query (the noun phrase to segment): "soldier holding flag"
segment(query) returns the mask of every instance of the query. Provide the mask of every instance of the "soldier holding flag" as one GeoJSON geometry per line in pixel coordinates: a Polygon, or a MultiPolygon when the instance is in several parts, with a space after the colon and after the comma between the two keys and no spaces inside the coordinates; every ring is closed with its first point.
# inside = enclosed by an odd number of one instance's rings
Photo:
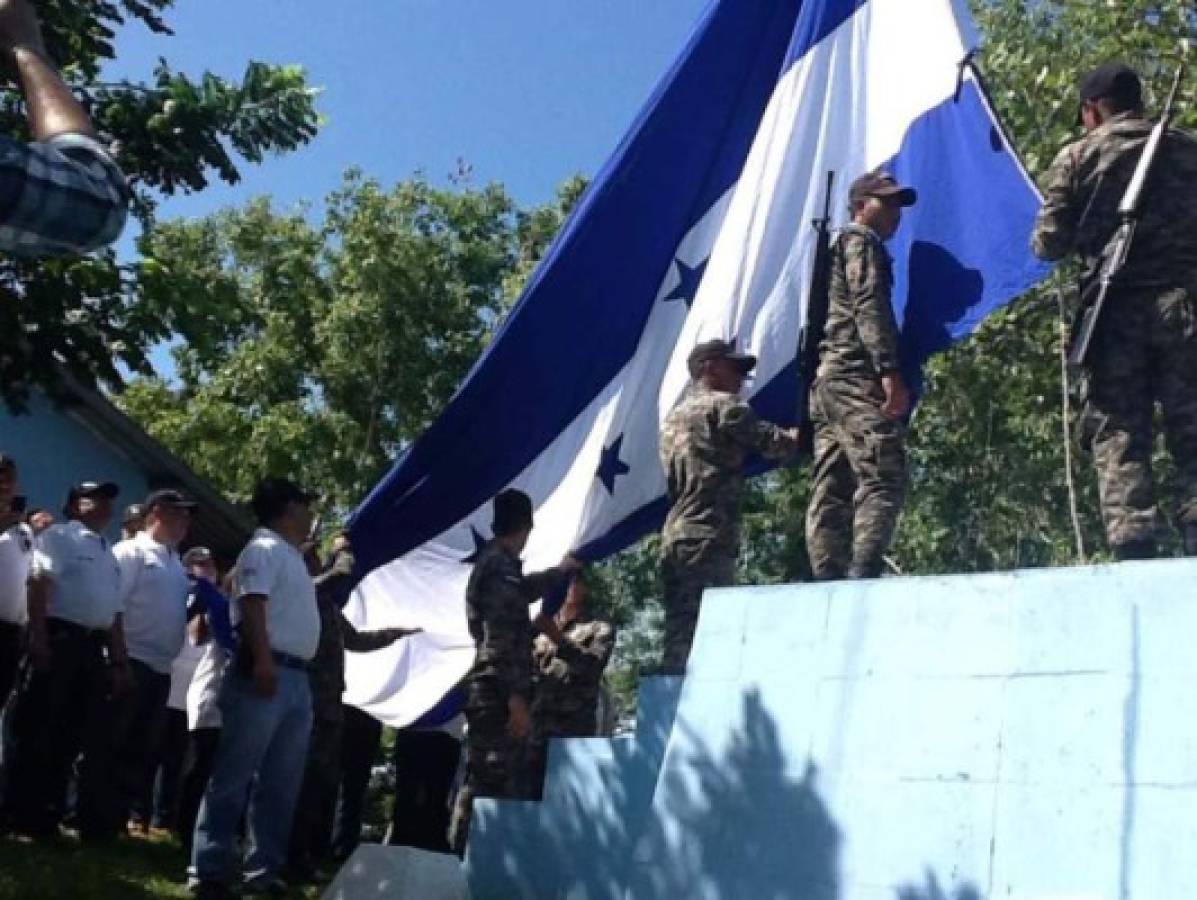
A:
{"type": "Polygon", "coordinates": [[[1122,63],[1107,63],[1090,72],[1080,83],[1080,115],[1087,134],[1062,150],[1045,176],[1045,198],[1031,242],[1036,255],[1051,261],[1076,253],[1086,267],[1085,281],[1093,285],[1106,267],[1107,249],[1129,212],[1133,214],[1133,242],[1110,287],[1085,360],[1084,407],[1081,423],[1083,441],[1091,450],[1097,470],[1103,516],[1109,544],[1119,560],[1155,557],[1162,518],[1156,504],[1152,467],[1154,403],[1161,403],[1165,433],[1175,468],[1176,516],[1183,529],[1186,554],[1197,555],[1197,198],[1197,140],[1182,131],[1167,129],[1152,160],[1144,157],[1154,125],[1144,115],[1141,81],[1135,71],[1122,63]],[[1140,209],[1124,211],[1126,193],[1143,161],[1148,165],[1140,209]]]}

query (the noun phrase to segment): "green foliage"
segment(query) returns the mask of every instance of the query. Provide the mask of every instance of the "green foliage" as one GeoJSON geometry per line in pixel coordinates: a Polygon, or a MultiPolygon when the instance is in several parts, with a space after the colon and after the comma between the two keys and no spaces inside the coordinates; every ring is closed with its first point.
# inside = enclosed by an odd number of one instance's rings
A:
{"type": "Polygon", "coordinates": [[[256,480],[267,473],[291,473],[322,494],[333,509],[344,511],[356,506],[405,445],[421,433],[442,408],[483,349],[512,296],[510,289],[517,272],[529,271],[578,194],[572,182],[557,201],[542,209],[519,211],[501,187],[438,189],[419,177],[387,189],[354,171],[327,201],[323,223],[313,226],[301,212],[279,213],[265,199],[202,220],[162,223],[140,241],[139,310],[181,340],[175,351],[178,385],[138,378],[118,398],[124,410],[233,498],[247,498],[256,480]]]}
{"type": "MultiPolygon", "coordinates": [[[[102,141],[111,147],[135,192],[135,210],[144,227],[152,225],[156,197],[203,190],[213,177],[232,184],[239,179],[237,158],[257,164],[269,153],[291,151],[312,139],[318,125],[314,95],[301,68],[249,62],[241,84],[206,73],[195,81],[160,61],[149,84],[97,84],[102,65],[115,57],[114,34],[121,25],[138,23],[161,35],[171,34],[162,16],[174,0],[111,0],[83,3],[76,0],[48,0],[38,5],[50,51],[91,113],[102,141]]],[[[55,359],[61,359],[83,382],[121,383],[120,363],[133,371],[150,372],[146,350],[170,336],[172,322],[142,305],[138,279],[144,268],[119,266],[112,251],[88,259],[0,262],[0,396],[18,407],[32,382],[53,382],[55,359]]],[[[0,93],[0,129],[11,136],[27,137],[23,100],[14,89],[0,93]]]]}

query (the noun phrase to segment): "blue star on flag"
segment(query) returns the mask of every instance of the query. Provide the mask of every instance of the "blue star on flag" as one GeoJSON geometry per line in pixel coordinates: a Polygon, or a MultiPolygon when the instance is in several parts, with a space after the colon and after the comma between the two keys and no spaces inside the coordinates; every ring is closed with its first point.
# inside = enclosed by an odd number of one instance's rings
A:
{"type": "Polygon", "coordinates": [[[697,265],[692,267],[684,263],[679,259],[675,259],[674,263],[677,268],[680,281],[673,290],[664,298],[664,302],[682,300],[688,308],[692,306],[693,301],[696,296],[709,260],[703,260],[697,265]]]}
{"type": "Polygon", "coordinates": [[[615,490],[615,484],[617,477],[630,473],[630,467],[619,458],[624,438],[621,434],[610,446],[604,447],[596,476],[612,496],[615,490]]]}

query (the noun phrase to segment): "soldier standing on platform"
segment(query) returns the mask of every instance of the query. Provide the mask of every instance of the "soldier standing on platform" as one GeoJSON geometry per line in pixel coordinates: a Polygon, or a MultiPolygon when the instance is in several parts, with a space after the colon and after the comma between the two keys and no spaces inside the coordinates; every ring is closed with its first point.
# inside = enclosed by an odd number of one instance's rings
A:
{"type": "Polygon", "coordinates": [[[662,571],[664,583],[665,629],[662,671],[667,675],[683,674],[696,627],[702,592],[708,587],[733,584],[738,549],[745,460],[754,452],[779,461],[797,453],[799,442],[798,429],[782,429],[760,420],[740,395],[743,384],[756,364],[756,357],[736,352],[734,342],[713,339],[694,348],[687,361],[693,384],[680,404],[667,416],[661,433],[660,456],[666,475],[671,506],[662,534],[662,571]]]}
{"type": "Polygon", "coordinates": [[[538,800],[543,792],[548,740],[555,737],[592,737],[598,733],[598,708],[603,674],[614,649],[616,633],[610,622],[588,619],[586,607],[588,588],[585,580],[580,577],[572,581],[564,604],[555,618],[564,641],[558,645],[542,634],[535,639],[533,652],[536,674],[535,697],[532,708],[533,722],[527,757],[528,786],[530,795],[538,800]]]}
{"type": "MultiPolygon", "coordinates": [[[[1088,355],[1081,429],[1096,466],[1107,540],[1118,559],[1153,558],[1163,518],[1156,504],[1152,465],[1154,402],[1162,406],[1164,428],[1175,469],[1176,517],[1183,529],[1185,553],[1197,556],[1197,201],[1197,140],[1182,131],[1169,130],[1147,186],[1131,252],[1107,300],[1088,355]]],[[[1086,268],[1086,279],[1096,277],[1105,247],[1120,226],[1119,208],[1153,126],[1144,113],[1139,75],[1125,65],[1110,62],[1089,73],[1080,84],[1081,117],[1087,135],[1062,149],[1045,178],[1045,200],[1031,241],[1036,255],[1051,261],[1076,253],[1086,268]]]]}
{"type": "Polygon", "coordinates": [[[817,580],[880,577],[901,509],[905,482],[905,419],[911,408],[911,397],[900,373],[899,334],[892,306],[892,260],[884,245],[898,230],[902,209],[916,203],[916,191],[901,186],[886,172],[861,175],[851,186],[849,200],[852,222],[841,232],[832,249],[829,305],[817,376],[810,394],[810,413],[815,433],[811,499],[807,514],[806,537],[813,574],[817,580]]]}
{"type": "MultiPolygon", "coordinates": [[[[583,564],[568,554],[557,567],[538,574],[524,575],[520,558],[533,526],[533,506],[528,495],[516,490],[505,490],[494,499],[493,539],[480,553],[467,585],[466,605],[469,627],[477,647],[475,662],[466,677],[467,759],[465,782],[458,793],[449,830],[449,845],[459,854],[465,851],[474,796],[498,798],[517,796],[518,763],[531,729],[530,701],[531,697],[533,624],[529,617],[529,605],[557,588],[564,587],[570,574],[580,571],[583,564]]],[[[535,624],[558,644],[561,636],[552,620],[542,615],[535,624]]]]}

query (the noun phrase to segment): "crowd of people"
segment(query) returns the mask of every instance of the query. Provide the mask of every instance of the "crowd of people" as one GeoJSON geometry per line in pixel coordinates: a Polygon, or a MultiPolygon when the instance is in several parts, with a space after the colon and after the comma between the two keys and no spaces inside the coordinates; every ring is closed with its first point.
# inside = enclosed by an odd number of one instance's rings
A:
{"type": "MultiPolygon", "coordinates": [[[[251,501],[259,526],[227,573],[208,547],[185,546],[197,504],[177,489],[156,490],[121,516],[122,539],[111,546],[106,536],[121,489],[115,483],[90,479],[71,486],[57,523],[43,510],[24,510],[17,459],[0,454],[0,640],[0,696],[6,730],[0,815],[4,830],[38,841],[57,841],[70,828],[87,844],[108,843],[124,832],[173,834],[190,853],[188,877],[198,896],[230,896],[234,890],[269,894],[320,878],[323,863],[348,857],[360,839],[363,801],[383,726],[359,710],[343,705],[344,653],[377,651],[413,633],[405,629],[359,630],[342,613],[354,580],[354,562],[347,533],[333,535],[327,559],[317,559],[310,495],[288,479],[264,479],[251,501]]],[[[614,642],[610,627],[584,620],[585,582],[576,581],[558,619],[540,622],[562,644],[533,643],[525,602],[521,632],[528,645],[524,668],[536,724],[523,765],[526,796],[539,796],[548,737],[596,734],[599,683],[614,642]],[[559,657],[565,646],[585,648],[581,659],[563,662],[559,657]],[[532,703],[533,669],[540,689],[532,703]]],[[[444,850],[459,752],[460,722],[448,726],[400,732],[395,742],[398,779],[392,825],[393,841],[444,850]]]]}

